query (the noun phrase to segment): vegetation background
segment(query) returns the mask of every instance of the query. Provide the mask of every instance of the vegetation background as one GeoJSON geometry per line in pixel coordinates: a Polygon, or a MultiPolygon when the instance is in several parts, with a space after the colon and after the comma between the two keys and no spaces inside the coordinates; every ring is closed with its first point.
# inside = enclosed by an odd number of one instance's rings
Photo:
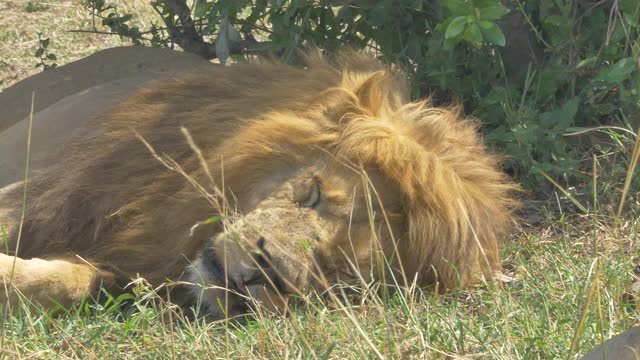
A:
{"type": "Polygon", "coordinates": [[[361,48],[401,67],[411,79],[413,97],[431,96],[437,105],[456,103],[481,120],[488,145],[509,156],[504,168],[528,189],[526,205],[521,226],[505,248],[505,270],[513,280],[441,296],[422,288],[381,298],[372,288],[359,289],[364,295],[355,303],[339,302],[295,310],[287,319],[261,314],[244,325],[181,321],[185,315],[156,296],[156,291],[138,283],[135,295],[99,305],[89,305],[55,316],[31,308],[3,319],[0,338],[2,354],[9,357],[66,358],[189,358],[193,357],[250,358],[376,358],[575,358],[610,336],[640,322],[637,281],[640,271],[635,265],[639,247],[637,182],[632,175],[640,152],[636,146],[640,84],[639,57],[640,3],[636,0],[176,0],[102,0],[46,1],[5,0],[0,5],[0,90],[33,73],[83,57],[99,49],[124,44],[176,47],[224,63],[255,54],[272,53],[295,65],[297,48],[314,45],[330,51],[344,45],[361,48]]]}

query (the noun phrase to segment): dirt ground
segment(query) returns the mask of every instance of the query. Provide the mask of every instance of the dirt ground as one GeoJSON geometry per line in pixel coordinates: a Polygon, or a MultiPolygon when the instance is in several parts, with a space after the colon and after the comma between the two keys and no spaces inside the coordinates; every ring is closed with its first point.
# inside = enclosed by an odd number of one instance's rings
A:
{"type": "MultiPolygon", "coordinates": [[[[92,30],[94,21],[90,11],[84,8],[84,0],[60,0],[38,1],[16,0],[0,0],[0,91],[20,80],[43,70],[35,67],[39,60],[33,55],[39,47],[38,32],[42,33],[43,38],[50,37],[49,52],[55,54],[57,58],[54,62],[60,65],[85,57],[101,49],[130,44],[126,39],[121,39],[117,36],[79,32],[73,30],[92,30]]],[[[107,0],[108,3],[113,4],[120,13],[134,13],[134,20],[142,29],[158,19],[146,0],[107,0]]],[[[107,30],[100,26],[100,19],[95,19],[96,27],[102,31],[107,30]]]]}

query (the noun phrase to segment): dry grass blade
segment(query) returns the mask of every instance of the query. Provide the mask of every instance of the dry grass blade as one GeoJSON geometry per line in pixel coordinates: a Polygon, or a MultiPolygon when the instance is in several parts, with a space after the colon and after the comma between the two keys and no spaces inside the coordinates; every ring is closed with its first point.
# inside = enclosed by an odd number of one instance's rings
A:
{"type": "MultiPolygon", "coordinates": [[[[593,279],[589,287],[580,315],[579,321],[577,326],[567,355],[567,359],[571,359],[575,353],[578,346],[579,340],[584,327],[587,314],[595,292],[599,286],[602,268],[600,260],[597,251],[597,245],[595,245],[595,270],[593,275],[593,279]]],[[[629,191],[630,186],[640,155],[640,127],[635,137],[635,139],[629,165],[628,166],[623,189],[615,218],[615,222],[613,226],[614,231],[617,231],[625,201],[629,191]]],[[[596,203],[597,183],[597,164],[595,154],[593,157],[593,203],[595,208],[596,203]]],[[[611,242],[607,242],[604,256],[608,256],[612,249],[611,242]]],[[[602,308],[598,306],[597,311],[599,319],[602,319],[602,308]]],[[[601,303],[599,291],[597,295],[599,305],[601,303]]],[[[543,173],[547,178],[555,184],[547,175],[543,173]]],[[[561,188],[568,197],[569,195],[561,188]]]]}
{"type": "Polygon", "coordinates": [[[577,200],[574,196],[547,174],[544,171],[540,170],[538,171],[550,182],[564,194],[578,209],[584,213],[588,213],[589,212],[587,208],[577,200]]]}
{"type": "Polygon", "coordinates": [[[581,334],[584,327],[585,322],[590,305],[595,291],[598,286],[600,273],[600,261],[596,257],[595,264],[595,269],[592,281],[588,290],[586,298],[581,311],[579,321],[574,334],[569,350],[567,354],[567,360],[572,359],[576,351],[581,334]]]}
{"type": "Polygon", "coordinates": [[[628,134],[633,136],[637,139],[637,135],[632,131],[623,127],[615,126],[596,126],[598,127],[594,127],[577,131],[563,134],[563,136],[574,136],[586,134],[590,132],[596,131],[611,130],[617,130],[628,134]]]}
{"type": "MultiPolygon", "coordinates": [[[[135,135],[145,146],[153,157],[169,170],[176,172],[183,176],[204,198],[208,200],[215,210],[222,214],[225,214],[226,205],[225,207],[226,201],[223,197],[224,195],[215,184],[210,173],[206,173],[212,184],[214,194],[211,193],[195,179],[184,170],[175,160],[164,154],[161,155],[157,153],[151,144],[146,141],[142,135],[138,133],[135,129],[130,129],[135,135]]],[[[190,145],[196,154],[201,153],[193,141],[192,141],[188,131],[184,130],[183,133],[186,137],[190,145]]],[[[204,170],[208,172],[208,166],[204,170]]]]}
{"type": "Polygon", "coordinates": [[[636,135],[631,157],[627,172],[623,189],[620,201],[616,215],[616,226],[618,222],[624,207],[624,203],[628,193],[632,178],[633,178],[638,161],[640,157],[640,142],[639,138],[640,134],[640,128],[639,126],[637,135],[636,135]]]}
{"type": "MultiPolygon", "coordinates": [[[[31,145],[31,140],[33,121],[35,98],[35,92],[32,92],[31,106],[28,120],[26,149],[25,166],[21,212],[20,220],[15,248],[13,261],[11,269],[8,283],[3,291],[7,291],[7,303],[4,309],[3,320],[3,324],[6,323],[7,317],[9,313],[11,305],[10,303],[11,295],[16,263],[19,255],[18,252],[20,246],[21,238],[26,212],[26,207],[29,172],[29,165],[31,145]]],[[[0,349],[4,348],[5,335],[4,326],[0,330],[2,334],[0,342],[0,349]]]]}

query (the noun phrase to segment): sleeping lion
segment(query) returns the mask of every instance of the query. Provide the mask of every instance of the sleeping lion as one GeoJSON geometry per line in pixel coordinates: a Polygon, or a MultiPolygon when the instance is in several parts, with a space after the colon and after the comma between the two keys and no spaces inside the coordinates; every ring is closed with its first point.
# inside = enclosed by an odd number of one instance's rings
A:
{"type": "MultiPolygon", "coordinates": [[[[172,298],[200,305],[216,319],[244,313],[255,303],[276,310],[286,307],[290,299],[340,283],[359,284],[380,281],[401,286],[436,284],[442,291],[468,286],[499,271],[501,242],[510,230],[514,184],[500,171],[499,158],[486,152],[474,121],[463,118],[455,108],[433,108],[428,100],[410,102],[404,77],[367,55],[346,51],[331,58],[308,54],[304,69],[268,61],[216,67],[146,86],[98,118],[92,136],[65,147],[63,161],[56,161],[29,181],[27,208],[18,244],[18,225],[8,235],[7,253],[0,253],[0,305],[24,297],[47,307],[70,306],[105,289],[113,294],[125,291],[132,278],[142,277],[154,287],[169,282],[181,284],[172,287],[172,298]]],[[[2,190],[3,200],[20,209],[22,186],[2,190]]]]}

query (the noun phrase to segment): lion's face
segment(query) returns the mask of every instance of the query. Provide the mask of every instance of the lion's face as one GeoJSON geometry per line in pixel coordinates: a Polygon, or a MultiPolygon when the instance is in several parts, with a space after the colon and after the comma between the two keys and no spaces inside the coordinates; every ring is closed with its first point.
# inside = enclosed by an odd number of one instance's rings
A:
{"type": "Polygon", "coordinates": [[[228,311],[226,316],[246,311],[246,306],[256,300],[263,306],[274,310],[282,308],[291,294],[301,295],[312,289],[320,290],[339,281],[351,282],[368,281],[376,252],[389,250],[379,248],[377,240],[399,232],[402,222],[399,195],[389,189],[393,187],[374,171],[362,172],[331,159],[326,159],[311,166],[295,169],[283,169],[254,189],[248,199],[249,211],[225,222],[225,230],[210,241],[200,257],[191,268],[190,280],[205,286],[193,289],[210,312],[220,317],[228,311]],[[377,188],[385,189],[378,194],[377,188]]]}

